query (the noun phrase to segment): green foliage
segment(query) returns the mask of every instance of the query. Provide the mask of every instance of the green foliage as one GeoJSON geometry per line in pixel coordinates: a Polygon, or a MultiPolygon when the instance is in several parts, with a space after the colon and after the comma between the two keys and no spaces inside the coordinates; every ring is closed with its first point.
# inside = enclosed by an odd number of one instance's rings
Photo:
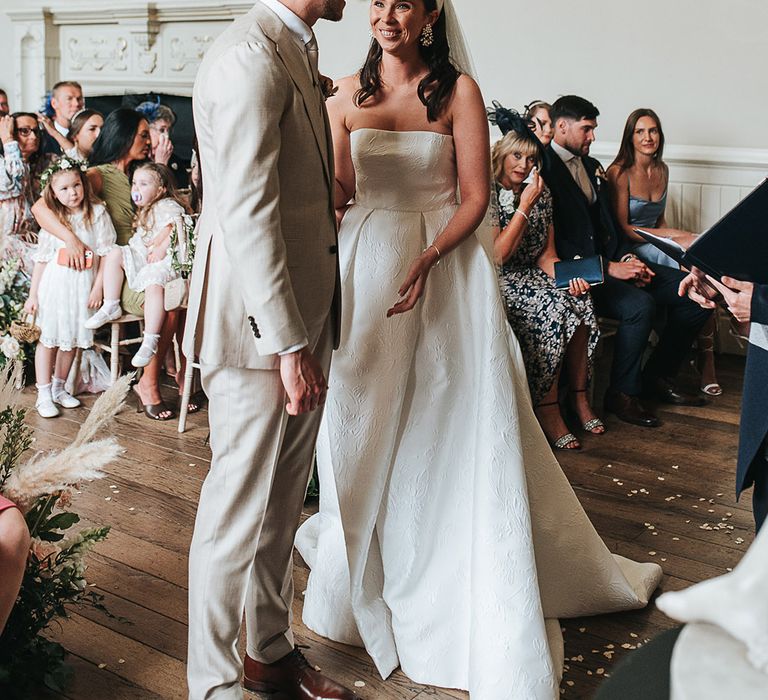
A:
{"type": "Polygon", "coordinates": [[[8,407],[0,413],[0,437],[2,441],[0,448],[0,489],[2,487],[21,456],[32,444],[32,431],[24,422],[26,411],[8,407]]]}
{"type": "MultiPolygon", "coordinates": [[[[4,699],[27,699],[35,696],[35,690],[41,683],[56,692],[62,692],[71,674],[64,663],[65,651],[61,645],[46,638],[45,633],[55,621],[66,618],[70,608],[87,605],[112,615],[105,609],[103,596],[88,588],[84,558],[93,546],[107,537],[110,527],[84,529],[72,535],[68,532],[81,520],[77,514],[66,510],[71,499],[68,491],[41,496],[26,513],[25,518],[32,537],[32,543],[20,592],[8,622],[0,638],[0,696],[4,699]]],[[[32,443],[32,432],[24,423],[25,411],[8,408],[0,413],[0,489],[17,464],[22,454],[32,443]]]]}
{"type": "Polygon", "coordinates": [[[23,314],[23,306],[28,296],[30,287],[30,279],[23,269],[21,259],[16,256],[7,256],[0,259],[0,368],[5,367],[7,363],[13,360],[24,362],[34,356],[34,345],[27,343],[21,343],[9,335],[9,330],[12,322],[19,320],[23,314]]]}

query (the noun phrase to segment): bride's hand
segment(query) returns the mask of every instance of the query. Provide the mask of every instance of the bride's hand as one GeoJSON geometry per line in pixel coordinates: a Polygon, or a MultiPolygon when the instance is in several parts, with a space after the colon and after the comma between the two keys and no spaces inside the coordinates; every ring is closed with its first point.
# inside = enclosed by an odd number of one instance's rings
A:
{"type": "Polygon", "coordinates": [[[438,261],[439,257],[435,249],[431,246],[414,260],[402,285],[398,291],[401,300],[387,311],[387,318],[412,310],[423,294],[431,267],[438,261]]]}

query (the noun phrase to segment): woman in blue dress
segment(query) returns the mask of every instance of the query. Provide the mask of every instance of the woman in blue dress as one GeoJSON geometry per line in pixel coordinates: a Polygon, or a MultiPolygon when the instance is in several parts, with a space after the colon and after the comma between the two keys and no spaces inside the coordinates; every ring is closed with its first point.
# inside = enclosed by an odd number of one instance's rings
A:
{"type": "MultiPolygon", "coordinates": [[[[634,253],[644,261],[680,268],[679,264],[635,233],[634,228],[652,229],[657,236],[667,238],[686,249],[696,240],[696,234],[671,227],[666,222],[665,213],[668,194],[669,170],[663,159],[664,137],[660,119],[652,109],[637,109],[630,114],[626,123],[618,155],[607,171],[607,177],[610,185],[615,217],[629,239],[636,242],[634,253]]],[[[698,353],[696,365],[701,378],[700,391],[710,396],[718,396],[723,393],[716,376],[714,360],[714,335],[716,320],[714,314],[701,331],[697,340],[698,353]]]]}

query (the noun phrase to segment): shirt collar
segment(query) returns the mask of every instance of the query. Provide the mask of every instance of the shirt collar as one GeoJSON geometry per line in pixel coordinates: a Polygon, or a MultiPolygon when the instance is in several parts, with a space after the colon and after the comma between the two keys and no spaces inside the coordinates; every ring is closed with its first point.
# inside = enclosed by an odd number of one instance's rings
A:
{"type": "Polygon", "coordinates": [[[61,125],[56,121],[54,119],[54,125],[57,131],[65,137],[68,137],[69,130],[70,129],[61,125]]]}
{"type": "Polygon", "coordinates": [[[300,18],[292,11],[278,0],[262,0],[260,1],[276,14],[298,41],[300,41],[303,47],[313,39],[314,35],[311,28],[300,18]]]}
{"type": "Polygon", "coordinates": [[[578,157],[565,148],[556,143],[553,138],[551,145],[554,152],[558,155],[563,162],[567,164],[574,159],[578,157]]]}

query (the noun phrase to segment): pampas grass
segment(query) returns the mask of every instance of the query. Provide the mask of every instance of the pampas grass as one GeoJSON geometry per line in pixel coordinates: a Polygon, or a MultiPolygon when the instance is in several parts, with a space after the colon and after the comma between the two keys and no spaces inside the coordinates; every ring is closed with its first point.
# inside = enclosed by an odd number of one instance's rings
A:
{"type": "Polygon", "coordinates": [[[87,419],[82,425],[71,447],[83,445],[93,439],[98,432],[109,424],[121,409],[123,405],[135,373],[131,373],[120,377],[109,389],[102,394],[94,404],[87,419]]]}
{"type": "Polygon", "coordinates": [[[17,467],[10,475],[4,487],[4,495],[26,511],[41,496],[58,493],[82,481],[88,481],[102,478],[106,475],[102,470],[105,466],[118,457],[123,450],[113,437],[77,446],[73,445],[59,452],[50,453],[46,455],[38,454],[24,464],[17,467]]]}
{"type": "MultiPolygon", "coordinates": [[[[96,441],[92,440],[97,433],[108,425],[121,409],[130,386],[132,375],[122,377],[95,402],[88,417],[81,427],[74,441],[63,450],[46,454],[38,453],[25,463],[12,470],[3,488],[3,494],[26,511],[41,496],[55,494],[83,481],[104,478],[103,468],[118,457],[122,450],[115,438],[110,437],[96,441]]],[[[13,384],[16,369],[12,369],[4,379],[0,379],[0,407],[5,399],[11,406],[17,402],[19,392],[13,384]]]]}

